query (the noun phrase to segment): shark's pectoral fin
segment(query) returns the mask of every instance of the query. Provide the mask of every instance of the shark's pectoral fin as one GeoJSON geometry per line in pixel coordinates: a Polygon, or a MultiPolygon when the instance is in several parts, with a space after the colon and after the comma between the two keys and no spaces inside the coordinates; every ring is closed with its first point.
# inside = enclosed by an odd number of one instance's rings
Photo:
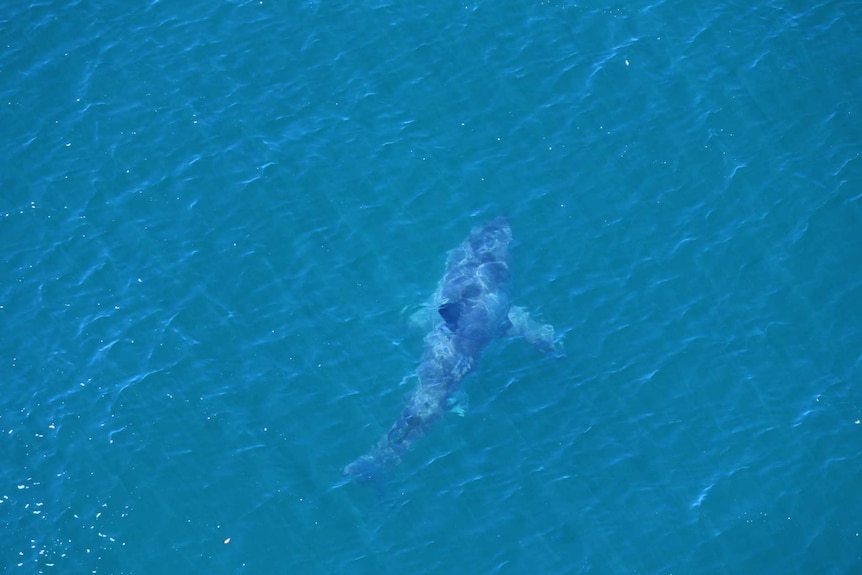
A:
{"type": "Polygon", "coordinates": [[[506,334],[513,336],[521,336],[528,342],[544,353],[559,356],[565,355],[562,341],[556,340],[553,326],[549,324],[543,324],[533,319],[523,307],[511,306],[507,317],[511,325],[506,334]]]}
{"type": "Polygon", "coordinates": [[[428,304],[423,304],[417,308],[409,306],[405,306],[401,312],[402,316],[408,313],[412,309],[416,309],[407,317],[407,326],[411,329],[418,331],[427,332],[431,327],[433,319],[433,314],[437,312],[428,304]]]}
{"type": "Polygon", "coordinates": [[[463,390],[459,390],[447,399],[447,411],[455,414],[461,417],[465,416],[466,413],[469,406],[469,396],[463,390]]]}

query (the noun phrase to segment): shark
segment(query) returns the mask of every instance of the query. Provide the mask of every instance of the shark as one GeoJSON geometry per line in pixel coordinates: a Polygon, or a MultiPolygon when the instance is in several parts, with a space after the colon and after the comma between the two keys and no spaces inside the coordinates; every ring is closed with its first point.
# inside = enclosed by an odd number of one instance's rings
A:
{"type": "Polygon", "coordinates": [[[552,325],[536,321],[524,308],[510,304],[511,276],[509,254],[513,233],[507,217],[499,216],[484,224],[473,228],[468,237],[448,254],[445,271],[429,303],[412,317],[413,322],[424,325],[427,330],[423,340],[423,352],[415,374],[419,382],[407,399],[399,416],[386,433],[370,450],[344,467],[342,473],[348,480],[360,483],[379,481],[385,471],[399,464],[415,442],[426,435],[427,431],[449,411],[460,411],[463,394],[460,389],[463,380],[475,368],[483,350],[495,339],[510,336],[520,336],[546,354],[563,356],[563,346],[552,325]]]}

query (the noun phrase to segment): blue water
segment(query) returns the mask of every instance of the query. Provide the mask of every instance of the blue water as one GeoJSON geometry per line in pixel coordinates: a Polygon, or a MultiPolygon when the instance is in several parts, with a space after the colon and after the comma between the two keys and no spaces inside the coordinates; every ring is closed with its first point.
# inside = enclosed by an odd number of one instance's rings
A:
{"type": "Polygon", "coordinates": [[[8,2],[0,22],[0,383],[0,573],[301,573],[842,574],[862,572],[862,112],[862,2],[726,3],[419,2],[55,2],[8,2]],[[447,416],[391,474],[384,489],[339,483],[341,466],[368,450],[398,415],[421,351],[421,335],[408,330],[407,317],[435,289],[449,249],[461,242],[474,224],[507,213],[515,234],[513,298],[565,334],[567,357],[549,359],[516,339],[495,342],[464,385],[471,398],[466,417],[447,416]]]}

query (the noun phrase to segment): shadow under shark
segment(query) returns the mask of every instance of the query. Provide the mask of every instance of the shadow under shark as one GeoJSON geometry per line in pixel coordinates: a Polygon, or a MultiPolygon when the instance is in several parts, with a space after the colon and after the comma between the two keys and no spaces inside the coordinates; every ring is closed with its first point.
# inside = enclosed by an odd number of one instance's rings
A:
{"type": "Polygon", "coordinates": [[[494,339],[502,336],[519,335],[546,353],[562,355],[562,344],[555,340],[553,326],[536,322],[523,308],[511,306],[509,299],[510,275],[508,251],[513,236],[506,217],[498,217],[483,226],[474,228],[466,240],[449,253],[444,274],[429,306],[414,315],[412,319],[424,323],[427,327],[422,358],[416,372],[419,382],[396,422],[372,449],[345,467],[342,474],[349,479],[358,482],[379,481],[383,471],[398,464],[414,442],[423,436],[431,426],[456,404],[461,381],[474,368],[483,349],[494,339]]]}

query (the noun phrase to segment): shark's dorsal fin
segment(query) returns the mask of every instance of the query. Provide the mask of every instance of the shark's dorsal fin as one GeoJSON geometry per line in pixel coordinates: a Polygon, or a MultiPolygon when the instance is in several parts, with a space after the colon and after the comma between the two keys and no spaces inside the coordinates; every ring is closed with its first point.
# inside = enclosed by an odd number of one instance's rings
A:
{"type": "Polygon", "coordinates": [[[438,311],[441,316],[450,330],[455,331],[458,325],[458,321],[460,317],[460,310],[461,308],[458,302],[448,302],[439,306],[438,311]]]}

